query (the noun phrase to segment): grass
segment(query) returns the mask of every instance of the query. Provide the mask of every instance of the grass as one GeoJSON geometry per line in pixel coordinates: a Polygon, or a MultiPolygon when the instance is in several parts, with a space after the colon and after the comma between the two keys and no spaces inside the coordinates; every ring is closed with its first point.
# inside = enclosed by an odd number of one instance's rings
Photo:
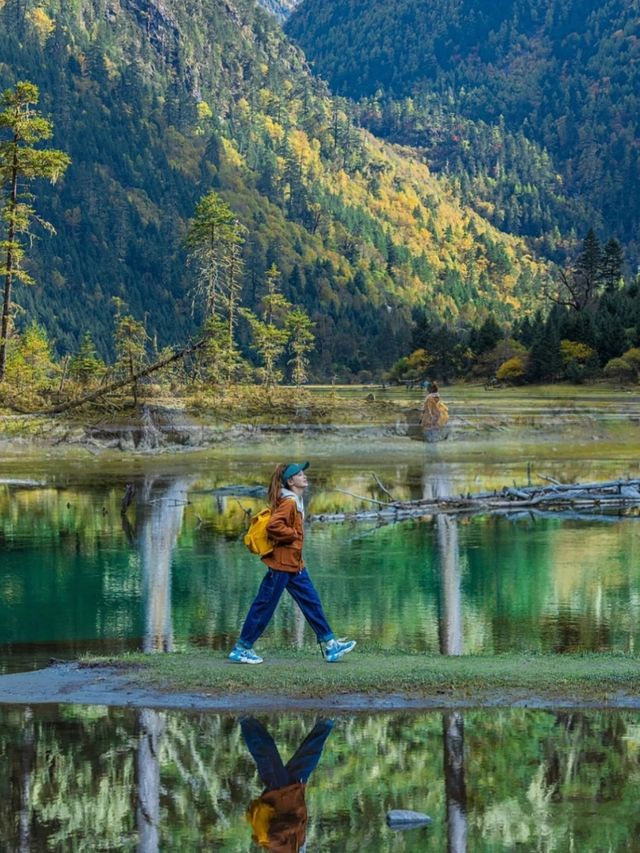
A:
{"type": "Polygon", "coordinates": [[[358,649],[338,664],[326,665],[318,652],[307,650],[289,650],[271,651],[260,666],[235,665],[227,661],[224,652],[190,649],[182,652],[149,655],[131,654],[108,658],[85,657],[82,662],[85,666],[109,664],[132,674],[137,685],[156,688],[169,692],[184,691],[215,695],[273,695],[306,698],[356,694],[374,696],[401,694],[411,697],[445,698],[449,701],[478,698],[479,704],[498,694],[527,694],[544,699],[605,700],[611,693],[640,695],[640,658],[625,654],[591,653],[570,655],[536,654],[515,654],[451,657],[358,649]]]}

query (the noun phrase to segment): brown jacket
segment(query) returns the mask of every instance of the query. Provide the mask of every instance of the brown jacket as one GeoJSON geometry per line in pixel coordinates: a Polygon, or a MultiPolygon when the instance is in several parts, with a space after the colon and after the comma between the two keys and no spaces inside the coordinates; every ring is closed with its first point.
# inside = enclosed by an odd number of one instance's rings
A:
{"type": "Polygon", "coordinates": [[[274,853],[297,853],[305,842],[307,819],[307,810],[305,802],[305,784],[295,783],[286,787],[265,792],[256,800],[252,802],[247,812],[247,818],[253,829],[253,838],[262,847],[274,853]]]}
{"type": "Polygon", "coordinates": [[[302,554],[302,549],[304,537],[303,516],[298,510],[295,499],[286,497],[280,499],[276,508],[273,512],[267,528],[268,536],[275,544],[274,550],[260,559],[271,569],[295,573],[300,572],[304,567],[304,560],[302,554]]]}

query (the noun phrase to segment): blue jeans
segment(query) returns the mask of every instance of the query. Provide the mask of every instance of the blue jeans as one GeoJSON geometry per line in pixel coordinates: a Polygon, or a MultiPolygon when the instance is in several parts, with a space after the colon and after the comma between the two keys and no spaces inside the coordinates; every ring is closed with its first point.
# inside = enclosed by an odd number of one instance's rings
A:
{"type": "Polygon", "coordinates": [[[268,790],[275,790],[298,782],[307,783],[309,776],[319,762],[324,745],[333,727],[333,720],[322,719],[317,722],[289,761],[284,765],[274,740],[264,726],[254,718],[243,718],[240,723],[244,740],[256,764],[260,778],[268,790]]]}
{"type": "Polygon", "coordinates": [[[325,616],[320,599],[305,567],[299,574],[269,569],[262,581],[257,594],[245,619],[238,644],[250,649],[266,628],[285,589],[289,592],[300,608],[307,621],[316,635],[319,643],[332,639],[334,635],[325,616]]]}

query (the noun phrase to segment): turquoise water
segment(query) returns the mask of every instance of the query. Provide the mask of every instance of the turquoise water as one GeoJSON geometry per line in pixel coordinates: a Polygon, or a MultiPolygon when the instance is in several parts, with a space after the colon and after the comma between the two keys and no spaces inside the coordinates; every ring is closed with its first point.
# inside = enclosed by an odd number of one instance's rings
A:
{"type": "MultiPolygon", "coordinates": [[[[635,851],[640,833],[640,818],[637,806],[640,787],[640,716],[627,713],[556,713],[522,710],[343,717],[335,720],[305,790],[307,851],[329,852],[443,851],[485,853],[496,851],[635,851]],[[385,818],[389,809],[417,810],[433,819],[431,825],[400,832],[388,828],[385,818]]],[[[236,717],[86,706],[53,706],[28,708],[0,707],[0,758],[11,770],[0,775],[0,835],[5,850],[44,851],[116,850],[121,851],[257,851],[245,813],[264,788],[236,717]]],[[[307,716],[259,717],[259,723],[269,732],[286,763],[317,720],[307,716]]]]}
{"type": "MultiPolygon", "coordinates": [[[[268,446],[212,456],[190,455],[110,463],[97,459],[80,462],[40,460],[20,469],[15,462],[0,488],[0,669],[7,671],[40,666],[52,657],[69,658],[85,652],[114,652],[128,649],[169,650],[193,644],[223,651],[236,636],[262,573],[261,563],[241,545],[246,515],[263,505],[261,499],[215,495],[220,486],[262,484],[268,477],[274,450],[268,446]],[[136,495],[123,521],[119,510],[126,482],[136,483],[136,495]]],[[[305,546],[308,564],[334,629],[373,647],[446,652],[637,650],[640,639],[640,561],[637,517],[551,518],[522,514],[511,517],[424,518],[384,527],[369,523],[311,524],[305,546]]],[[[308,513],[372,506],[370,500],[385,500],[372,472],[399,498],[476,491],[527,480],[532,466],[497,456],[449,463],[411,442],[375,446],[340,446],[307,441],[290,448],[298,456],[312,460],[308,513]]],[[[587,465],[568,459],[539,461],[538,468],[559,479],[596,478],[633,473],[638,461],[592,458],[587,465]]],[[[313,638],[293,603],[285,598],[260,645],[266,652],[272,644],[313,645],[313,638]]]]}

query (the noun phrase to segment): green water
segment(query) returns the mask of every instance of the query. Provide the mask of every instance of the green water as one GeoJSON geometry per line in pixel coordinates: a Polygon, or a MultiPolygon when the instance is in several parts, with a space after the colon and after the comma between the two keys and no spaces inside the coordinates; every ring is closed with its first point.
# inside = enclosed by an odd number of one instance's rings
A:
{"type": "MultiPolygon", "coordinates": [[[[245,497],[216,498],[212,490],[227,485],[264,483],[284,446],[293,458],[311,459],[310,514],[372,505],[361,498],[385,500],[372,473],[399,499],[480,491],[545,475],[566,481],[638,475],[638,453],[627,443],[582,460],[571,444],[537,447],[537,457],[522,458],[501,441],[453,455],[400,438],[365,442],[292,438],[222,451],[157,457],[53,455],[5,460],[0,469],[0,671],[39,667],[51,657],[72,658],[85,651],[112,652],[128,649],[169,650],[193,643],[223,652],[236,636],[261,576],[261,564],[241,544],[245,515],[263,504],[245,497]],[[124,523],[119,514],[125,483],[134,481],[137,491],[124,523]]],[[[640,561],[637,517],[545,518],[524,514],[510,518],[485,516],[456,521],[430,517],[385,527],[368,524],[311,524],[305,546],[308,565],[335,631],[375,647],[448,652],[636,650],[640,641],[640,561]]],[[[284,599],[259,647],[266,652],[272,644],[313,645],[314,639],[291,601],[284,599]]]]}
{"type": "MultiPolygon", "coordinates": [[[[449,851],[453,853],[501,851],[634,851],[640,834],[640,817],[637,806],[640,787],[640,716],[626,713],[509,711],[344,717],[336,719],[306,788],[307,851],[449,851]],[[400,808],[423,812],[432,818],[432,825],[399,833],[386,826],[387,811],[400,808]]],[[[264,789],[236,718],[219,715],[70,706],[0,709],[0,759],[11,771],[0,774],[0,837],[7,851],[182,851],[213,850],[229,853],[256,850],[244,812],[264,789]]],[[[283,715],[260,718],[286,763],[314,724],[314,717],[283,715]]]]}

